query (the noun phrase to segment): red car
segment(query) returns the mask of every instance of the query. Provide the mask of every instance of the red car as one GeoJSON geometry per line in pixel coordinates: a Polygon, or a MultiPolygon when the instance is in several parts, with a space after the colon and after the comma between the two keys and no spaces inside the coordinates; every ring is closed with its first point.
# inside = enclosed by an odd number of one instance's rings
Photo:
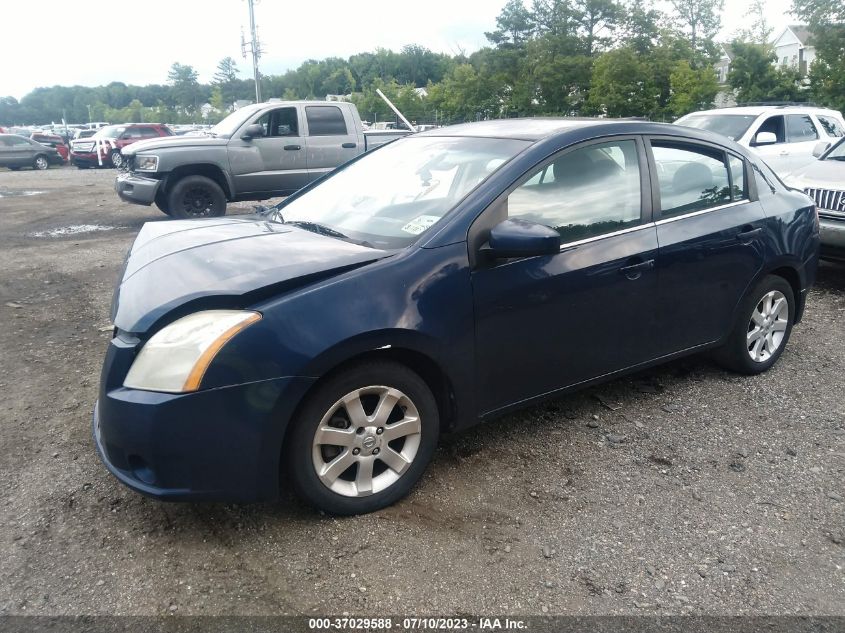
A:
{"type": "Polygon", "coordinates": [[[123,163],[123,158],[120,152],[122,148],[137,141],[166,136],[172,136],[173,132],[166,125],[153,123],[111,125],[101,128],[93,137],[71,141],[70,156],[71,163],[82,169],[99,166],[107,166],[120,167],[123,163]]]}
{"type": "Polygon", "coordinates": [[[37,132],[30,135],[31,140],[47,146],[55,148],[65,163],[68,159],[69,155],[69,150],[62,137],[58,135],[37,132]]]}

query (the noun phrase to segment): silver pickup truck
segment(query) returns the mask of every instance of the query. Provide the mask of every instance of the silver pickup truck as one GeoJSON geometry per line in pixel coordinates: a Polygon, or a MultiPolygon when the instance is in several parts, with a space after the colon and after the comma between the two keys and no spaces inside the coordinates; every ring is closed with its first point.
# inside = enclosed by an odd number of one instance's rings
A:
{"type": "Polygon", "coordinates": [[[186,218],[224,215],[228,201],[261,200],[290,194],[358,155],[410,132],[400,130],[364,131],[357,109],[352,103],[316,101],[278,101],[251,105],[237,110],[211,129],[198,135],[165,137],[135,143],[122,150],[125,171],[116,178],[115,189],[121,200],[142,205],[156,204],[164,213],[177,218],[186,218]]]}

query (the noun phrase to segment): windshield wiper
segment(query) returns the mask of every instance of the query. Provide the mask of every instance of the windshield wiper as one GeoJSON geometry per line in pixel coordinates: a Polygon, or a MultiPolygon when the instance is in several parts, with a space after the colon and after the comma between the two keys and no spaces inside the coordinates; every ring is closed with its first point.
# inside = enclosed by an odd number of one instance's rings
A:
{"type": "Polygon", "coordinates": [[[296,226],[315,233],[342,239],[350,239],[346,235],[326,225],[314,222],[306,221],[288,221],[282,223],[296,226]]]}
{"type": "Polygon", "coordinates": [[[824,159],[825,160],[830,160],[845,161],[845,155],[841,156],[829,156],[824,159]]]}

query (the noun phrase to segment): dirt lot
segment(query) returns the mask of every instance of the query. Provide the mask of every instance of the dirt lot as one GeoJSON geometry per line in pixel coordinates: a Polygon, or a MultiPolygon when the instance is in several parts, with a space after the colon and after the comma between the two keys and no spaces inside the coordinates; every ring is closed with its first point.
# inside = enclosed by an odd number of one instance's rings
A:
{"type": "Polygon", "coordinates": [[[391,508],[368,516],[341,520],[318,515],[290,497],[276,504],[250,506],[166,504],[146,499],[122,487],[98,462],[89,433],[101,359],[109,338],[109,305],[119,266],[138,229],[145,221],[169,221],[155,209],[122,204],[111,190],[114,171],[60,169],[0,173],[0,482],[0,614],[370,614],[683,614],[845,614],[845,266],[823,265],[805,315],[780,363],[767,375],[751,378],[726,373],[702,358],[692,358],[580,393],[444,440],[426,476],[411,497],[391,508]],[[77,225],[97,225],[101,230],[55,236],[50,230],[77,225]]]}

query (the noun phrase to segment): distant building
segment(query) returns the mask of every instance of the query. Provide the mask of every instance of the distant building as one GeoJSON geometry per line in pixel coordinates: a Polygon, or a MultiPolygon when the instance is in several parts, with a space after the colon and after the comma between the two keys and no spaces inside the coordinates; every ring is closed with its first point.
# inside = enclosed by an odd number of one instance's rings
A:
{"type": "Polygon", "coordinates": [[[733,57],[733,52],[730,44],[719,44],[720,57],[714,66],[716,72],[719,89],[714,100],[715,107],[731,107],[736,105],[736,101],[734,93],[732,89],[728,84],[728,75],[733,57]]]}
{"type": "Polygon", "coordinates": [[[344,95],[340,94],[327,94],[325,98],[326,101],[339,102],[346,102],[351,101],[351,94],[344,95]]]}
{"type": "Polygon", "coordinates": [[[777,58],[776,64],[783,67],[789,67],[798,69],[802,76],[806,76],[809,68],[816,55],[814,46],[809,43],[812,36],[806,25],[789,25],[773,41],[772,45],[777,58]]]}

